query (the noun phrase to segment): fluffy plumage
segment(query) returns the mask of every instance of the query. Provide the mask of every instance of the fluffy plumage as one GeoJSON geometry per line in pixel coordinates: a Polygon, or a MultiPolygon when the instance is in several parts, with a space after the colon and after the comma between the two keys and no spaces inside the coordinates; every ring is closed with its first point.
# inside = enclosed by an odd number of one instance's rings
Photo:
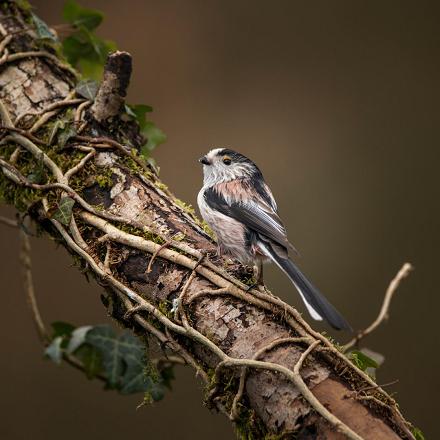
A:
{"type": "Polygon", "coordinates": [[[293,246],[289,243],[284,225],[278,215],[276,202],[259,169],[250,159],[235,151],[221,148],[211,150],[199,160],[203,165],[204,184],[198,195],[198,205],[203,217],[217,235],[219,252],[235,258],[244,264],[260,265],[265,260],[271,260],[286,273],[298,291],[312,317],[317,320],[325,319],[335,329],[350,329],[349,325],[339,313],[307,279],[289,257],[289,252],[296,252],[293,246]]]}

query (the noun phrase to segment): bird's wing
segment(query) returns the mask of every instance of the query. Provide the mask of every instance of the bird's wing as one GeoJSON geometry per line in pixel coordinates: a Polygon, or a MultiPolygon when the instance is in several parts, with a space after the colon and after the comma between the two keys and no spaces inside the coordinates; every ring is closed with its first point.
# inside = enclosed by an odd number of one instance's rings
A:
{"type": "Polygon", "coordinates": [[[280,218],[273,208],[273,204],[269,202],[273,199],[272,193],[263,198],[259,191],[254,192],[250,189],[249,195],[246,199],[242,198],[234,198],[229,192],[227,199],[214,186],[206,189],[204,195],[206,203],[212,208],[242,223],[247,227],[260,235],[264,239],[268,239],[273,244],[275,248],[294,249],[292,245],[288,242],[285,229],[280,218]]]}

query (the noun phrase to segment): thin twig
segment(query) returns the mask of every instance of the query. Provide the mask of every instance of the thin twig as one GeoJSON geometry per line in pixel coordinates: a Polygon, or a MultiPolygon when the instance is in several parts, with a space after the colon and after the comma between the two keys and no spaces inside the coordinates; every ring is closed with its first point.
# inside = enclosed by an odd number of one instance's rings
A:
{"type": "Polygon", "coordinates": [[[104,137],[98,137],[94,138],[87,136],[77,135],[72,138],[84,142],[88,142],[92,144],[104,144],[108,146],[108,147],[112,147],[116,149],[122,153],[130,158],[145,171],[150,172],[149,166],[142,160],[138,157],[132,154],[133,149],[125,147],[121,144],[112,139],[104,137]]]}
{"type": "Polygon", "coordinates": [[[39,336],[44,345],[48,344],[50,340],[50,336],[46,329],[37,304],[33,283],[31,261],[31,247],[29,238],[23,227],[19,229],[20,244],[21,242],[20,258],[23,269],[23,282],[29,306],[32,313],[33,320],[39,336]]]}
{"type": "Polygon", "coordinates": [[[359,332],[353,339],[343,346],[343,352],[345,352],[352,347],[357,345],[361,339],[370,334],[386,320],[388,319],[391,302],[394,294],[397,290],[400,284],[404,278],[406,278],[413,269],[413,266],[409,263],[404,263],[399,271],[390,283],[386,291],[381,309],[377,317],[373,323],[365,329],[359,332]]]}
{"type": "Polygon", "coordinates": [[[374,389],[387,387],[395,384],[399,382],[399,379],[397,379],[383,384],[379,384],[375,386],[370,386],[362,388],[354,392],[358,393],[372,390],[374,389]]]}
{"type": "Polygon", "coordinates": [[[152,255],[150,259],[149,263],[145,272],[147,274],[151,273],[152,269],[152,265],[160,251],[171,244],[172,240],[168,240],[160,246],[152,255]]]}
{"type": "Polygon", "coordinates": [[[60,68],[67,71],[71,74],[76,78],[80,77],[79,76],[78,72],[69,65],[60,62],[58,58],[54,55],[47,52],[41,51],[29,51],[27,52],[23,52],[15,53],[10,55],[4,60],[0,61],[0,66],[4,64],[26,58],[41,57],[50,59],[55,64],[60,68]]]}
{"type": "Polygon", "coordinates": [[[0,216],[0,223],[4,224],[5,225],[13,228],[17,228],[18,226],[18,222],[15,220],[7,218],[3,216],[0,216]]]}
{"type": "Polygon", "coordinates": [[[80,171],[80,170],[84,168],[87,163],[91,158],[95,156],[96,152],[93,148],[91,148],[89,153],[83,158],[80,161],[77,165],[69,169],[64,175],[67,181],[68,182],[72,176],[80,171]]]}
{"type": "MultiPolygon", "coordinates": [[[[295,344],[303,342],[309,343],[313,342],[310,338],[304,337],[288,337],[275,340],[260,349],[254,354],[253,359],[257,360],[264,354],[278,346],[284,344],[291,343],[295,343],[295,344]]],[[[236,420],[239,415],[237,407],[242,397],[244,391],[247,373],[248,370],[247,367],[243,367],[240,374],[239,387],[232,404],[231,411],[229,416],[231,420],[236,420]]]]}
{"type": "MultiPolygon", "coordinates": [[[[79,104],[84,103],[84,99],[80,98],[75,99],[71,99],[65,98],[64,100],[58,101],[48,105],[39,111],[29,112],[24,112],[17,116],[14,122],[16,126],[24,117],[29,116],[41,116],[47,113],[57,109],[61,109],[63,107],[69,106],[73,106],[79,104]]],[[[31,131],[36,131],[36,129],[31,129],[31,131]]],[[[74,94],[70,94],[69,97],[70,97],[74,94]]],[[[41,126],[41,124],[38,125],[41,126]]]]}
{"type": "Polygon", "coordinates": [[[3,53],[3,52],[8,44],[9,44],[13,37],[12,35],[7,35],[0,43],[0,54],[3,53]]]}
{"type": "MultiPolygon", "coordinates": [[[[29,130],[30,133],[33,133],[37,131],[50,119],[61,111],[63,105],[71,105],[72,101],[77,102],[78,100],[73,99],[74,92],[70,92],[63,100],[48,106],[42,110],[39,114],[41,114],[40,118],[35,122],[29,130]]],[[[79,101],[82,102],[82,100],[79,101]]]]}
{"type": "Polygon", "coordinates": [[[0,126],[0,130],[6,130],[18,133],[32,141],[36,143],[37,144],[46,145],[46,142],[40,139],[33,135],[28,131],[19,128],[13,127],[0,126]]]}
{"type": "Polygon", "coordinates": [[[9,159],[9,161],[11,164],[15,164],[17,161],[20,154],[21,149],[22,148],[18,146],[11,155],[9,159]]]}

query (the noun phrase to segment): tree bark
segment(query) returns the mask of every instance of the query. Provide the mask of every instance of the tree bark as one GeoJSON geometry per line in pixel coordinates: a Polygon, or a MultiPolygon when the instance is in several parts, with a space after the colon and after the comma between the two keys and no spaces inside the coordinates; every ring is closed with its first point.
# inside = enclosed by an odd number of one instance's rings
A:
{"type": "Polygon", "coordinates": [[[402,418],[394,400],[353,364],[323,336],[310,328],[296,311],[268,291],[246,290],[245,282],[250,278],[249,269],[238,265],[228,265],[216,256],[215,242],[195,215],[173,196],[150,168],[138,157],[141,139],[136,124],[125,120],[121,113],[131,70],[131,59],[127,53],[118,52],[109,58],[102,83],[94,102],[88,102],[75,93],[77,75],[47,47],[42,47],[29,23],[29,16],[13,2],[5,1],[0,7],[0,93],[2,126],[0,152],[0,196],[19,210],[28,213],[45,231],[64,245],[72,255],[105,289],[109,312],[120,323],[138,333],[152,336],[195,368],[210,388],[207,398],[211,405],[226,414],[236,425],[243,438],[262,438],[271,434],[286,438],[340,439],[344,438],[383,439],[414,438],[410,431],[411,425],[402,418]],[[61,199],[67,195],[75,200],[72,219],[65,226],[52,216],[61,199]],[[60,148],[60,138],[54,131],[54,121],[70,119],[77,131],[60,148]],[[40,170],[44,166],[45,181],[36,183],[28,177],[40,170]]]}

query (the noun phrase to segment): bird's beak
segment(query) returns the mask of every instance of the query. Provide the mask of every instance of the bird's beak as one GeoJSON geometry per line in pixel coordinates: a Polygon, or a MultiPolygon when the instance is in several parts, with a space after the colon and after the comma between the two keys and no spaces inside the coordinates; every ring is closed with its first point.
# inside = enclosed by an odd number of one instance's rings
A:
{"type": "Polygon", "coordinates": [[[208,165],[210,164],[207,158],[205,157],[207,156],[201,156],[203,157],[199,158],[199,162],[204,165],[208,165]]]}

